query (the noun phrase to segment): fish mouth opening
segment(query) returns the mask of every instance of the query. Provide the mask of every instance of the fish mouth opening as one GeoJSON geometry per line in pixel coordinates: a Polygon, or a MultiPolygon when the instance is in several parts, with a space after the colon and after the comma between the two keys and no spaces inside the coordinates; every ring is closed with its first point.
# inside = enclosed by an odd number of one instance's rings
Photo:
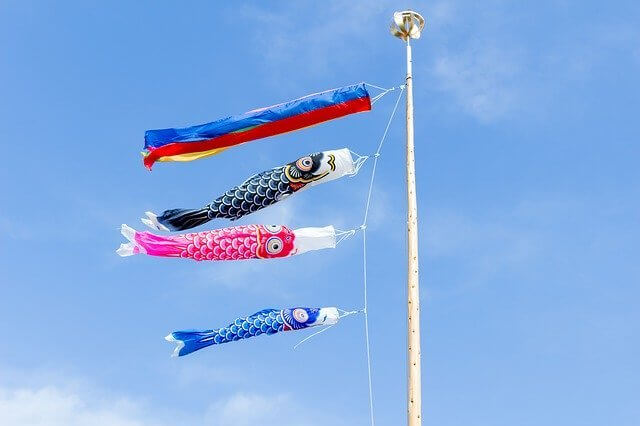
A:
{"type": "Polygon", "coordinates": [[[340,317],[337,308],[321,308],[318,318],[316,322],[317,325],[332,325],[337,323],[340,317]]]}

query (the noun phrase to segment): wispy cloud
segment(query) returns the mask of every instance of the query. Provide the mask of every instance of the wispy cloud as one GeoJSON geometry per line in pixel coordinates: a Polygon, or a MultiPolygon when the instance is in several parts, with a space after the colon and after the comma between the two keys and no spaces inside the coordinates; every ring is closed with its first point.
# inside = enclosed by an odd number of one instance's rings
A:
{"type": "Polygon", "coordinates": [[[104,389],[90,386],[81,380],[53,378],[58,375],[44,375],[50,383],[39,385],[35,383],[21,384],[0,383],[0,424],[8,426],[159,426],[166,426],[176,424],[208,424],[222,426],[240,426],[256,424],[267,426],[282,425],[282,419],[297,419],[296,424],[308,426],[328,424],[342,424],[336,419],[330,419],[328,414],[314,413],[304,405],[304,400],[294,398],[291,394],[280,392],[269,393],[249,392],[240,390],[213,401],[199,412],[188,412],[153,406],[147,401],[122,394],[115,394],[104,389]]]}
{"type": "MultiPolygon", "coordinates": [[[[296,3],[287,3],[286,8],[273,11],[252,7],[245,7],[243,15],[246,21],[255,24],[255,41],[266,62],[278,64],[278,69],[283,69],[283,65],[294,63],[297,68],[303,63],[307,72],[316,75],[325,75],[330,66],[334,65],[335,55],[330,54],[336,44],[355,46],[354,50],[363,44],[369,46],[374,37],[369,37],[373,32],[378,33],[381,29],[377,22],[388,22],[394,2],[387,0],[374,2],[356,0],[348,2],[330,1],[322,3],[322,7],[309,8],[308,4],[296,3]]],[[[366,54],[361,51],[355,54],[366,54]]],[[[279,78],[287,77],[281,74],[279,78]]]]}
{"type": "Polygon", "coordinates": [[[47,195],[47,203],[64,206],[64,208],[52,209],[41,209],[25,208],[12,215],[0,211],[0,238],[6,238],[23,241],[51,239],[63,241],[76,241],[94,238],[96,229],[118,229],[119,218],[117,210],[111,205],[98,198],[94,193],[90,193],[57,188],[47,195]]]}
{"type": "Polygon", "coordinates": [[[22,223],[4,216],[0,212],[0,236],[10,239],[17,240],[30,240],[36,238],[37,233],[22,223]]]}
{"type": "Polygon", "coordinates": [[[524,62],[521,57],[521,53],[509,48],[495,45],[487,45],[483,42],[473,42],[460,51],[448,52],[440,55],[435,61],[433,73],[439,82],[441,90],[450,92],[462,109],[482,121],[487,122],[500,118],[512,112],[518,105],[522,92],[518,79],[522,72],[524,62]]]}
{"type": "MultiPolygon", "coordinates": [[[[213,403],[199,414],[192,415],[184,412],[160,413],[148,405],[127,397],[112,397],[96,398],[79,391],[56,386],[45,386],[36,388],[0,388],[0,424],[10,426],[137,426],[148,425],[163,426],[173,424],[207,424],[223,426],[246,426],[259,423],[266,426],[281,425],[284,418],[306,419],[304,410],[290,395],[282,393],[270,395],[240,392],[213,403]],[[177,422],[170,419],[180,419],[177,422]]],[[[325,423],[303,420],[299,425],[319,425],[325,423]]]]}
{"type": "Polygon", "coordinates": [[[461,5],[459,1],[439,1],[428,6],[427,11],[429,25],[426,36],[434,48],[433,60],[429,65],[421,68],[433,76],[437,90],[450,94],[458,107],[468,114],[483,122],[491,122],[509,115],[520,108],[528,88],[524,79],[529,58],[525,49],[513,40],[503,37],[504,29],[498,29],[506,16],[503,6],[494,4],[490,7],[480,8],[461,5]],[[459,37],[456,33],[462,28],[468,29],[459,37]],[[471,15],[480,15],[475,19],[470,19],[471,15]]]}
{"type": "Polygon", "coordinates": [[[174,368],[163,371],[168,374],[170,379],[179,386],[185,388],[204,385],[208,386],[231,385],[235,385],[246,384],[249,378],[246,377],[240,369],[233,365],[222,366],[217,364],[213,365],[196,360],[192,360],[188,363],[180,363],[174,368]]]}
{"type": "Polygon", "coordinates": [[[531,212],[522,207],[530,203],[520,203],[510,206],[506,206],[500,211],[487,212],[479,215],[462,214],[452,209],[431,210],[425,226],[422,230],[421,240],[425,249],[425,255],[439,265],[446,265],[449,260],[455,261],[455,270],[447,269],[446,283],[440,288],[445,292],[457,293],[493,282],[503,274],[519,270],[529,270],[542,261],[552,249],[549,242],[553,240],[540,222],[543,218],[555,214],[562,206],[549,204],[544,207],[547,211],[542,213],[540,218],[531,217],[531,212]]]}
{"type": "Polygon", "coordinates": [[[494,265],[496,268],[507,263],[524,262],[537,254],[540,246],[540,235],[526,226],[520,226],[502,216],[485,219],[467,217],[451,211],[431,211],[425,232],[426,254],[432,257],[467,256],[471,260],[480,264],[494,265]]]}
{"type": "Polygon", "coordinates": [[[338,425],[348,424],[344,421],[333,417],[327,412],[317,412],[304,405],[305,398],[298,398],[291,394],[277,391],[272,394],[264,394],[252,392],[238,392],[211,405],[205,416],[205,423],[223,426],[246,426],[258,424],[265,426],[280,426],[288,419],[300,426],[317,426],[329,424],[338,425]]]}
{"type": "Polygon", "coordinates": [[[637,67],[640,62],[640,32],[637,28],[621,22],[591,25],[582,32],[573,28],[554,27],[554,38],[532,44],[530,32],[514,26],[516,22],[526,18],[516,13],[508,2],[493,2],[485,7],[476,7],[456,1],[440,1],[428,6],[426,13],[429,25],[426,35],[434,52],[432,62],[422,69],[433,76],[438,90],[451,96],[457,108],[484,123],[510,118],[519,113],[543,113],[553,98],[576,82],[583,82],[593,77],[597,67],[610,61],[611,55],[626,56],[632,59],[637,67]]]}
{"type": "Polygon", "coordinates": [[[11,426],[83,426],[87,425],[100,426],[125,426],[160,425],[169,424],[154,418],[137,403],[127,398],[110,398],[94,400],[79,392],[54,386],[45,386],[36,388],[6,388],[0,387],[0,424],[11,426]]]}
{"type": "Polygon", "coordinates": [[[276,426],[282,424],[282,419],[289,418],[294,418],[299,420],[305,418],[302,412],[295,412],[300,409],[296,406],[295,401],[290,395],[283,393],[275,393],[272,395],[263,395],[255,393],[245,393],[241,392],[233,395],[210,406],[205,417],[207,424],[214,424],[222,426],[247,426],[256,424],[276,426]]]}
{"type": "Polygon", "coordinates": [[[438,266],[447,272],[442,279],[447,280],[440,288],[447,292],[451,291],[455,293],[494,282],[504,282],[499,279],[505,275],[526,277],[545,276],[547,270],[555,270],[555,277],[566,268],[575,279],[584,268],[586,262],[599,260],[609,251],[619,252],[615,259],[625,262],[635,241],[634,222],[628,222],[627,212],[632,209],[626,201],[634,198],[629,194],[618,194],[610,199],[578,197],[570,194],[554,194],[543,197],[532,197],[485,211],[473,213],[462,213],[455,209],[431,209],[422,231],[421,239],[427,258],[432,267],[438,266]],[[447,266],[449,261],[454,262],[454,266],[447,266]]]}

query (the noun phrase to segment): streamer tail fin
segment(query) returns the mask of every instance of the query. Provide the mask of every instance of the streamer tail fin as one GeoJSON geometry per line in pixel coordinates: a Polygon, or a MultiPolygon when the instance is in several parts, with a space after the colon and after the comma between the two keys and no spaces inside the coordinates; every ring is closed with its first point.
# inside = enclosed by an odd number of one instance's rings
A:
{"type": "Polygon", "coordinates": [[[214,330],[202,331],[189,330],[185,331],[180,331],[172,332],[164,338],[169,342],[177,344],[171,357],[177,357],[184,356],[201,349],[217,343],[215,338],[218,333],[214,330]]]}
{"type": "Polygon", "coordinates": [[[208,214],[209,209],[206,207],[199,209],[171,209],[165,211],[159,216],[151,212],[144,213],[147,217],[141,219],[144,224],[155,230],[170,231],[182,231],[196,227],[210,221],[208,214]]]}
{"type": "Polygon", "coordinates": [[[136,231],[132,228],[125,224],[121,224],[121,234],[129,241],[126,243],[122,243],[116,251],[116,253],[122,257],[130,256],[141,253],[147,253],[144,249],[136,240],[136,231]]]}

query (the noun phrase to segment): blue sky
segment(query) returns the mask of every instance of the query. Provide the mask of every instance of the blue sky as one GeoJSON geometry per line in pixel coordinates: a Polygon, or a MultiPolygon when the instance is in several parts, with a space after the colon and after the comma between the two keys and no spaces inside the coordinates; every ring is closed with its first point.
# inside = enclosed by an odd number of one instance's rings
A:
{"type": "MultiPolygon", "coordinates": [[[[218,326],[235,317],[267,307],[330,306],[356,310],[362,306],[361,239],[353,238],[335,249],[278,261],[210,264],[138,256],[124,259],[116,257],[121,222],[136,226],[143,211],[201,204],[250,175],[313,151],[346,147],[361,153],[373,153],[393,104],[393,94],[376,103],[374,111],[230,150],[217,157],[186,164],[160,164],[147,173],[139,156],[145,129],[200,123],[329,88],[364,81],[388,87],[403,83],[404,47],[386,31],[396,2],[255,2],[237,6],[211,2],[47,2],[3,1],[0,5],[0,142],[4,159],[0,172],[0,421],[4,425],[140,425],[199,424],[244,426],[249,424],[368,425],[368,399],[362,316],[351,317],[294,351],[291,347],[307,334],[290,333],[207,349],[185,358],[170,359],[171,346],[161,338],[174,329],[218,326]]],[[[424,420],[431,425],[637,425],[640,342],[639,183],[640,5],[630,1],[485,2],[435,1],[407,4],[425,14],[428,27],[414,49],[416,132],[421,244],[424,420]]],[[[371,339],[376,420],[379,425],[403,424],[405,409],[405,226],[403,126],[401,113],[392,126],[379,165],[368,231],[371,339]]],[[[361,223],[370,164],[357,177],[324,184],[244,219],[242,223],[284,223],[294,227],[334,225],[346,229],[361,223]]]]}

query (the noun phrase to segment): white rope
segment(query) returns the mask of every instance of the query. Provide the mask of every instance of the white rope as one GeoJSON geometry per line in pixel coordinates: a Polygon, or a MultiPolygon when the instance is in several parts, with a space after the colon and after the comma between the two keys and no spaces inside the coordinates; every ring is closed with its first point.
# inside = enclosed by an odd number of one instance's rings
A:
{"type": "MultiPolygon", "coordinates": [[[[349,230],[336,230],[336,245],[348,238],[354,235],[358,231],[363,231],[363,278],[364,308],[360,310],[350,311],[346,311],[339,309],[339,318],[343,318],[347,316],[356,314],[360,312],[364,314],[367,364],[369,399],[370,414],[371,426],[375,426],[373,399],[373,392],[371,368],[370,341],[369,333],[368,310],[367,256],[366,233],[367,222],[377,165],[381,150],[396,112],[406,85],[402,85],[388,89],[366,83],[364,83],[370,86],[384,91],[372,99],[372,104],[389,92],[399,88],[401,89],[376,151],[373,156],[374,160],[368,191],[364,215],[362,224],[357,228],[349,230]]],[[[357,158],[355,162],[356,166],[352,175],[356,175],[364,163],[371,156],[363,156],[351,151],[357,158]]],[[[295,349],[308,340],[326,331],[336,324],[332,324],[308,336],[293,347],[295,349]]]]}
{"type": "Polygon", "coordinates": [[[370,346],[368,313],[368,302],[367,279],[367,266],[366,243],[366,228],[363,232],[363,271],[364,293],[364,312],[365,334],[366,348],[368,381],[369,401],[370,414],[371,426],[375,425],[374,415],[372,381],[370,346]]]}
{"type": "Polygon", "coordinates": [[[369,402],[371,426],[375,426],[374,414],[372,382],[370,346],[368,312],[368,295],[367,272],[366,230],[368,215],[377,166],[378,160],[380,156],[380,152],[385,141],[392,121],[398,108],[399,102],[406,86],[402,85],[401,89],[380,142],[374,156],[374,160],[368,192],[363,222],[359,229],[363,230],[363,277],[364,307],[363,311],[364,315],[367,364],[369,395],[369,402]]]}
{"type": "Polygon", "coordinates": [[[387,89],[386,89],[376,86],[370,85],[373,87],[375,87],[381,90],[384,90],[379,94],[371,98],[371,105],[375,104],[378,100],[385,96],[386,94],[399,88],[404,89],[405,85],[395,86],[391,88],[387,89]]]}
{"type": "Polygon", "coordinates": [[[347,230],[345,231],[337,229],[335,230],[336,244],[337,245],[339,244],[346,239],[354,235],[361,228],[354,228],[356,229],[347,230]]]}
{"type": "MultiPolygon", "coordinates": [[[[314,337],[326,331],[337,324],[337,323],[328,326],[308,336],[292,347],[295,351],[300,345],[314,337]]],[[[339,312],[338,320],[348,316],[363,312],[363,310],[359,310],[347,311],[337,308],[339,312]]]]}
{"type": "Polygon", "coordinates": [[[385,91],[380,94],[375,96],[372,98],[371,99],[371,105],[373,105],[380,99],[389,92],[387,91],[385,91]]]}
{"type": "Polygon", "coordinates": [[[371,87],[384,91],[386,91],[389,89],[385,88],[375,85],[365,82],[364,84],[371,87]]]}
{"type": "Polygon", "coordinates": [[[401,90],[399,94],[382,137],[379,143],[378,147],[374,156],[374,162],[370,182],[364,216],[363,225],[366,225],[370,203],[377,165],[380,154],[380,152],[385,141],[392,121],[398,108],[399,102],[404,91],[405,87],[404,85],[400,86],[401,90]]]}
{"type": "Polygon", "coordinates": [[[295,345],[293,347],[294,350],[302,344],[307,341],[313,337],[318,335],[326,331],[336,325],[337,324],[332,324],[308,336],[299,342],[295,345]]]}
{"type": "Polygon", "coordinates": [[[359,313],[364,313],[364,309],[350,311],[346,311],[342,309],[338,308],[337,309],[339,312],[339,317],[340,319],[345,317],[359,313]]]}
{"type": "Polygon", "coordinates": [[[364,156],[350,149],[349,150],[350,153],[358,158],[363,157],[367,157],[367,158],[370,156],[364,156]]]}
{"type": "Polygon", "coordinates": [[[354,166],[354,170],[346,175],[349,177],[353,177],[356,176],[362,167],[370,157],[371,156],[365,155],[361,155],[351,150],[349,150],[351,154],[355,156],[357,160],[353,161],[354,166]]]}

